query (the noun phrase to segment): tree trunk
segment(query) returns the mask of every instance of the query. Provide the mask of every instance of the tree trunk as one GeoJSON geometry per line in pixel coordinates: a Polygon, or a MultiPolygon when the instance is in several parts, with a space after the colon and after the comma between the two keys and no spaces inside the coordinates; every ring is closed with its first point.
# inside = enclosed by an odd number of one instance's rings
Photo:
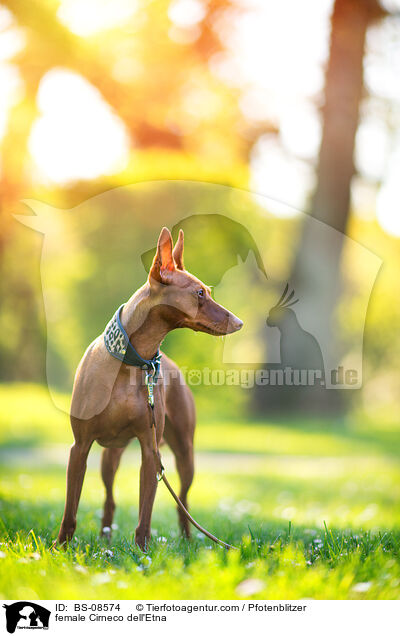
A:
{"type": "MultiPolygon", "coordinates": [[[[338,353],[335,337],[334,315],[340,288],[340,261],[350,208],[350,190],[354,169],[353,159],[356,133],[359,119],[359,108],[363,92],[363,61],[367,28],[373,19],[382,15],[377,0],[335,0],[331,21],[330,53],[325,78],[325,95],[323,111],[323,128],[317,172],[317,184],[309,217],[305,220],[290,280],[304,308],[302,315],[308,332],[320,334],[320,342],[329,343],[332,354],[338,353]],[[327,231],[320,222],[328,225],[338,232],[327,231]]],[[[259,410],[282,409],[283,403],[287,410],[303,410],[321,412],[343,410],[343,391],[320,388],[273,387],[266,391],[263,386],[256,393],[256,405],[259,410]]],[[[309,368],[306,351],[294,345],[298,358],[296,368],[309,368]]]]}

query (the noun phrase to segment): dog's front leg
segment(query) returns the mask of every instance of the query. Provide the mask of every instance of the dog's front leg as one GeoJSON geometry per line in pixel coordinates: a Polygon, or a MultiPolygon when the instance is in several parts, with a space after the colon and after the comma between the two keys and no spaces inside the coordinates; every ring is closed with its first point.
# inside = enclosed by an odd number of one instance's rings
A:
{"type": "Polygon", "coordinates": [[[71,447],[69,461],[67,471],[67,487],[65,509],[58,537],[59,543],[64,543],[72,538],[76,528],[76,516],[86,469],[87,458],[92,442],[80,443],[76,443],[71,447]]]}
{"type": "Polygon", "coordinates": [[[152,446],[151,432],[150,428],[148,433],[145,437],[140,439],[142,458],[142,463],[140,473],[139,521],[135,534],[135,543],[144,551],[147,549],[151,535],[151,520],[152,512],[157,486],[157,468],[152,446]]]}

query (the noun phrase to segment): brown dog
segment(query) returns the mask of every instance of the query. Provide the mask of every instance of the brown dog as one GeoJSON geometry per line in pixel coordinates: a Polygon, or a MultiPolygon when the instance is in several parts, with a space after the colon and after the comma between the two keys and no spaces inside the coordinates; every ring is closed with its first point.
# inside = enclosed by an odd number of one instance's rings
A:
{"type": "MultiPolygon", "coordinates": [[[[144,380],[144,366],[128,364],[110,354],[103,334],[91,344],[85,353],[76,373],[71,406],[71,421],[75,442],[71,448],[67,473],[67,488],[65,509],[58,537],[60,543],[71,540],[76,527],[76,517],[89,451],[95,439],[104,449],[102,457],[101,472],[106,491],[102,529],[111,527],[114,513],[113,483],[122,453],[131,439],[137,437],[141,445],[142,461],[140,476],[139,521],[135,535],[136,544],[145,550],[150,538],[151,518],[157,483],[157,468],[152,443],[151,412],[147,404],[148,394],[144,380]]],[[[151,360],[168,332],[177,328],[185,327],[215,335],[225,335],[239,330],[243,323],[235,316],[213,300],[208,287],[184,269],[183,258],[183,234],[182,229],[174,249],[171,234],[167,228],[163,228],[158,239],[157,251],[146,283],[124,305],[120,314],[120,321],[130,342],[143,362],[151,360]]],[[[195,424],[195,410],[193,397],[175,363],[163,354],[159,377],[154,386],[154,414],[158,445],[163,437],[173,451],[181,484],[180,499],[187,508],[187,494],[193,478],[193,439],[195,424]]],[[[191,532],[186,518],[178,509],[181,529],[188,538],[191,532]]]]}

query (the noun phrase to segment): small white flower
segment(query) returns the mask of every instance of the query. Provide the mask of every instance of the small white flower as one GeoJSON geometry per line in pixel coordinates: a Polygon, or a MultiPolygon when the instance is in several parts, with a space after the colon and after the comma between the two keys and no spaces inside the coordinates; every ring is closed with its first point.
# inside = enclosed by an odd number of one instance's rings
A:
{"type": "Polygon", "coordinates": [[[360,582],[355,584],[351,589],[354,592],[358,593],[362,593],[366,592],[371,588],[372,584],[372,582],[367,581],[369,582],[360,582]]]}
{"type": "Polygon", "coordinates": [[[112,580],[108,572],[100,572],[92,577],[92,582],[94,585],[98,585],[108,583],[112,580]]]}
{"type": "Polygon", "coordinates": [[[262,580],[254,578],[250,578],[243,581],[237,586],[236,591],[240,597],[241,596],[246,597],[251,596],[260,592],[265,588],[265,584],[262,580]]]}
{"type": "Polygon", "coordinates": [[[111,533],[111,528],[107,526],[104,526],[102,530],[103,534],[107,534],[111,533]]]}

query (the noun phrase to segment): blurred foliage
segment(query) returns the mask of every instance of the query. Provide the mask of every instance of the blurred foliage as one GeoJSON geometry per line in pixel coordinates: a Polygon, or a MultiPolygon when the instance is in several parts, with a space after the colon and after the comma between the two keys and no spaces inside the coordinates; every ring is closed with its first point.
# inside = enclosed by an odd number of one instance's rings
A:
{"type": "MultiPolygon", "coordinates": [[[[6,0],[3,4],[10,12],[10,28],[24,43],[9,62],[18,71],[21,90],[9,112],[4,136],[1,143],[0,206],[0,266],[7,274],[0,277],[1,300],[0,379],[44,380],[46,335],[41,295],[40,263],[41,238],[17,226],[11,213],[27,211],[18,200],[23,197],[43,199],[59,208],[73,207],[92,196],[118,186],[150,179],[199,179],[239,185],[246,185],[248,178],[247,159],[250,148],[257,136],[240,111],[237,91],[224,85],[211,70],[210,60],[224,49],[216,25],[223,18],[229,22],[229,14],[240,10],[229,0],[213,0],[204,5],[204,16],[190,29],[176,26],[168,16],[169,0],[159,0],[141,5],[121,26],[83,37],[73,33],[59,17],[59,2],[39,0],[27,4],[18,0],[6,0]],[[126,126],[131,144],[131,157],[125,171],[118,176],[71,184],[63,188],[47,188],[37,181],[28,150],[28,141],[32,125],[38,113],[37,96],[40,83],[49,70],[66,68],[80,74],[96,88],[126,126]]],[[[120,303],[143,281],[132,270],[128,273],[131,249],[132,211],[121,207],[116,224],[113,210],[96,210],[98,220],[74,235],[73,242],[80,254],[79,259],[72,244],[65,245],[76,260],[54,266],[50,282],[54,293],[59,288],[57,302],[71,303],[75,309],[75,321],[67,321],[59,328],[57,344],[48,342],[54,361],[58,383],[62,385],[69,381],[71,361],[104,326],[104,322],[120,303]],[[83,308],[81,301],[89,291],[92,304],[83,308]],[[113,289],[107,301],[104,295],[113,289]]],[[[164,222],[161,208],[153,226],[158,229],[164,222]]],[[[66,214],[63,232],[69,233],[66,214]]]]}
{"type": "MultiPolygon", "coordinates": [[[[25,45],[12,60],[18,69],[25,88],[25,95],[9,114],[8,130],[3,143],[3,181],[7,186],[9,199],[22,189],[27,190],[33,183],[27,152],[28,135],[37,111],[35,100],[40,81],[50,69],[65,68],[77,72],[95,86],[125,124],[134,149],[142,151],[154,149],[180,153],[184,158],[194,156],[199,163],[210,163],[214,170],[228,175],[236,165],[244,164],[255,140],[263,131],[272,129],[267,121],[255,128],[244,119],[238,104],[238,91],[223,84],[211,70],[209,63],[223,48],[217,27],[217,21],[229,22],[231,12],[239,13],[239,7],[230,0],[213,0],[204,5],[204,16],[192,30],[178,28],[168,19],[169,0],[158,0],[138,6],[133,16],[125,21],[122,27],[109,29],[90,36],[81,37],[71,32],[57,16],[59,3],[36,0],[28,4],[19,0],[6,0],[3,4],[8,7],[25,40],[25,45]]],[[[124,178],[140,178],[141,157],[135,151],[124,178]]]]}
{"type": "MultiPolygon", "coordinates": [[[[204,14],[194,27],[180,28],[167,17],[171,2],[163,0],[140,4],[136,12],[121,25],[84,36],[77,35],[59,18],[60,3],[54,0],[5,0],[2,5],[10,11],[10,28],[20,34],[23,44],[8,62],[17,71],[21,87],[8,115],[1,147],[0,206],[0,380],[46,381],[46,347],[49,354],[47,372],[54,387],[69,388],[76,363],[91,340],[100,333],[116,307],[143,283],[157,232],[172,216],[172,206],[179,206],[185,219],[187,268],[217,288],[223,274],[231,270],[231,277],[219,299],[244,318],[252,337],[251,352],[265,346],[255,324],[252,308],[261,298],[266,311],[275,292],[275,281],[288,276],[299,236],[299,219],[273,219],[245,192],[229,188],[200,195],[191,182],[192,192],[177,188],[176,197],[163,197],[153,180],[194,180],[244,188],[249,184],[249,155],[260,135],[277,131],[268,120],[255,124],[245,118],[240,105],[241,90],[225,84],[215,69],[224,57],[224,34],[243,10],[234,0],[211,0],[204,4],[204,14]],[[83,76],[112,108],[129,133],[130,153],[127,168],[117,175],[55,187],[38,180],[28,149],[29,134],[39,111],[37,96],[41,81],[51,69],[69,69],[83,76]],[[27,213],[21,197],[42,200],[59,210],[59,249],[41,259],[43,237],[15,223],[12,213],[27,213]],[[147,202],[139,196],[135,208],[112,188],[151,180],[154,193],[147,202]],[[266,266],[271,289],[263,292],[259,255],[246,232],[262,237],[270,258],[266,266]],[[217,216],[229,210],[239,225],[201,227],[202,206],[217,216]],[[252,261],[236,286],[232,273],[237,260],[246,260],[252,261]],[[44,312],[41,273],[47,275],[48,304],[44,312]],[[87,201],[81,208],[84,220],[77,227],[72,209],[87,201]],[[48,325],[50,308],[59,316],[48,325]],[[105,192],[103,203],[94,196],[105,192]],[[197,220],[186,218],[196,213],[197,220]]],[[[348,233],[386,261],[372,296],[367,321],[364,372],[368,383],[374,375],[374,390],[364,393],[369,406],[398,400],[399,384],[397,370],[398,346],[393,327],[399,322],[399,311],[393,299],[398,293],[399,241],[386,235],[375,222],[352,218],[348,233]]],[[[164,349],[185,367],[220,366],[224,344],[208,336],[184,331],[168,336],[164,349]]],[[[342,298],[337,309],[345,340],[339,345],[351,355],[352,339],[360,311],[354,290],[362,284],[364,273],[355,263],[345,263],[342,298]]],[[[249,393],[221,387],[218,399],[228,408],[244,404],[249,393]]],[[[194,387],[206,400],[207,388],[194,387]]]]}
{"type": "MultiPolygon", "coordinates": [[[[364,385],[361,397],[364,406],[369,413],[383,406],[396,408],[399,402],[400,380],[397,361],[400,354],[400,344],[396,334],[397,327],[400,323],[400,309],[395,299],[400,294],[400,283],[398,275],[400,264],[399,238],[395,238],[385,233],[375,220],[366,221],[354,216],[350,219],[348,235],[382,258],[382,265],[370,298],[365,322],[363,363],[364,385]]],[[[343,286],[343,293],[338,309],[339,319],[347,336],[345,346],[351,354],[351,334],[353,321],[358,312],[357,301],[351,294],[365,273],[356,262],[343,263],[344,278],[348,280],[343,286]]]]}

